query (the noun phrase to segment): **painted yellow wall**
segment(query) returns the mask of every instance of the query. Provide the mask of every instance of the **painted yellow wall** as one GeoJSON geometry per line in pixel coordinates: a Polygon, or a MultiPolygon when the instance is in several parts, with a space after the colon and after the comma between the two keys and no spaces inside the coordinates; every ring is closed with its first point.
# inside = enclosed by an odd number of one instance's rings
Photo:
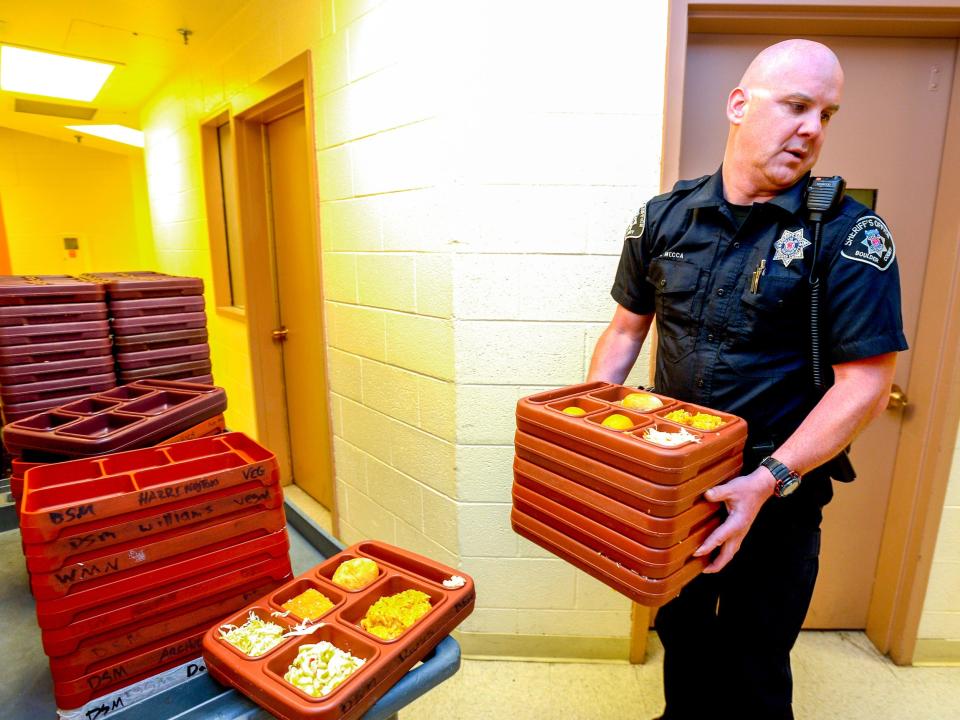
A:
{"type": "Polygon", "coordinates": [[[153,265],[153,248],[145,199],[142,161],[138,157],[94,149],[0,127],[0,190],[13,274],[79,274],[85,272],[143,269],[153,265]],[[63,247],[64,236],[79,237],[80,249],[75,258],[69,258],[63,247]]]}

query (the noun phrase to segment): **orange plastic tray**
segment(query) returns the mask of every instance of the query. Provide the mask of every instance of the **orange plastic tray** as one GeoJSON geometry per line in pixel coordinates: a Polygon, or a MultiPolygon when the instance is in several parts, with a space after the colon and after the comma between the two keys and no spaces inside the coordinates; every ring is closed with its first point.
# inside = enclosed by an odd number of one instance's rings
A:
{"type": "Polygon", "coordinates": [[[632,540],[652,548],[668,548],[686,539],[696,526],[715,514],[720,507],[720,503],[698,502],[685,511],[671,518],[661,518],[650,515],[520,458],[514,460],[514,476],[517,483],[596,522],[601,523],[632,540]]]}
{"type": "Polygon", "coordinates": [[[747,425],[741,418],[704,407],[675,401],[658,395],[665,403],[663,408],[647,413],[623,408],[619,403],[620,398],[638,389],[603,383],[587,383],[522,398],[517,405],[517,425],[518,429],[657,483],[676,484],[689,480],[706,467],[725,457],[740,454],[746,441],[747,425]],[[672,431],[684,427],[663,419],[663,415],[679,407],[708,413],[721,417],[725,424],[713,432],[685,428],[700,440],[672,448],[665,448],[643,439],[644,430],[651,427],[672,431]],[[623,432],[601,426],[603,419],[614,413],[625,415],[634,424],[623,432]],[[572,404],[581,407],[587,412],[582,416],[571,416],[561,411],[572,404]]]}
{"type": "Polygon", "coordinates": [[[683,587],[701,572],[709,562],[708,558],[695,558],[686,563],[675,573],[665,578],[657,579],[642,576],[613,559],[580,544],[548,525],[514,508],[511,513],[511,523],[515,532],[568,562],[641,605],[658,608],[677,595],[683,587]]]}
{"type": "Polygon", "coordinates": [[[238,613],[229,622],[242,625],[250,611],[286,627],[292,627],[299,618],[271,616],[282,603],[309,587],[320,590],[337,604],[321,619],[325,624],[311,635],[289,638],[260,658],[250,658],[219,638],[219,627],[210,628],[203,640],[203,652],[208,670],[216,679],[241,691],[277,717],[292,720],[307,718],[353,720],[360,717],[399,679],[472,611],[475,601],[474,583],[464,573],[410,552],[382,543],[369,541],[354,545],[238,613]],[[365,660],[365,664],[337,688],[324,697],[312,698],[282,679],[301,645],[328,640],[337,647],[365,660]],[[357,625],[369,606],[379,598],[411,588],[421,590],[431,597],[432,609],[401,636],[391,641],[384,641],[366,632],[357,625]],[[383,571],[374,583],[356,592],[348,592],[330,582],[329,578],[341,561],[358,556],[368,557],[376,561],[383,571]],[[463,576],[467,583],[459,589],[446,589],[441,582],[453,575],[463,576]]]}
{"type": "Polygon", "coordinates": [[[278,471],[275,455],[241,433],[236,432],[158,447],[129,451],[112,455],[40,466],[29,470],[25,478],[21,526],[24,543],[46,542],[56,538],[69,528],[151,508],[159,507],[251,481],[258,481],[264,485],[277,483],[278,471]]]}
{"type": "Polygon", "coordinates": [[[742,455],[733,455],[722,459],[686,482],[675,485],[661,485],[612,467],[537,437],[518,431],[515,436],[515,449],[518,457],[627,505],[657,517],[670,518],[687,511],[699,500],[706,489],[737,476],[742,466],[742,455]]]}

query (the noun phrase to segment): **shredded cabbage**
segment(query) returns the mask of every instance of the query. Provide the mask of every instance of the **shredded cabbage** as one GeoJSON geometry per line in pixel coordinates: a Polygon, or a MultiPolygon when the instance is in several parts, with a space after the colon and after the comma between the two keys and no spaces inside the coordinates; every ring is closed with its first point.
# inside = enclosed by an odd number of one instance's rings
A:
{"type": "Polygon", "coordinates": [[[296,657],[284,675],[283,679],[312,697],[321,697],[330,693],[363,665],[366,661],[338,648],[328,641],[321,641],[315,644],[306,644],[301,646],[296,657]]]}
{"type": "Polygon", "coordinates": [[[466,580],[461,576],[457,575],[452,575],[449,579],[441,581],[444,587],[450,589],[457,589],[462,587],[466,584],[466,580]]]}
{"type": "Polygon", "coordinates": [[[219,628],[221,639],[237,648],[249,656],[257,657],[265,654],[282,642],[285,631],[283,627],[274,623],[262,620],[254,611],[250,611],[248,619],[243,625],[239,626],[228,624],[223,625],[219,628]]]}

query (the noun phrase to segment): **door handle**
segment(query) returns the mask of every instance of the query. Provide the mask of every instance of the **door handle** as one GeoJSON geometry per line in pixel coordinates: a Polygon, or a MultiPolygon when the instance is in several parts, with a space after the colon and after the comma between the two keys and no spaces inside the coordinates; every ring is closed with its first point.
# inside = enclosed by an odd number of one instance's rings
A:
{"type": "Polygon", "coordinates": [[[897,385],[893,384],[890,391],[887,406],[887,410],[903,410],[908,404],[908,399],[905,392],[897,385]]]}
{"type": "Polygon", "coordinates": [[[280,326],[282,327],[272,330],[272,337],[275,342],[285,342],[288,334],[288,329],[284,326],[280,326]]]}

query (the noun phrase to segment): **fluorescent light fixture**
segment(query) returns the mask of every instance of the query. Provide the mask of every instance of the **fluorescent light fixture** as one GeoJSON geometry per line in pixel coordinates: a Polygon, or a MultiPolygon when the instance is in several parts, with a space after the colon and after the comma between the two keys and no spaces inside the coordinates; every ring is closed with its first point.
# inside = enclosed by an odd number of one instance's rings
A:
{"type": "Polygon", "coordinates": [[[1,45],[0,50],[0,90],[89,102],[95,98],[115,66],[108,63],[98,62],[6,45],[1,45]]]}
{"type": "Polygon", "coordinates": [[[66,126],[68,129],[113,141],[139,147],[144,147],[144,132],[121,125],[112,124],[110,125],[82,125],[66,126]]]}

